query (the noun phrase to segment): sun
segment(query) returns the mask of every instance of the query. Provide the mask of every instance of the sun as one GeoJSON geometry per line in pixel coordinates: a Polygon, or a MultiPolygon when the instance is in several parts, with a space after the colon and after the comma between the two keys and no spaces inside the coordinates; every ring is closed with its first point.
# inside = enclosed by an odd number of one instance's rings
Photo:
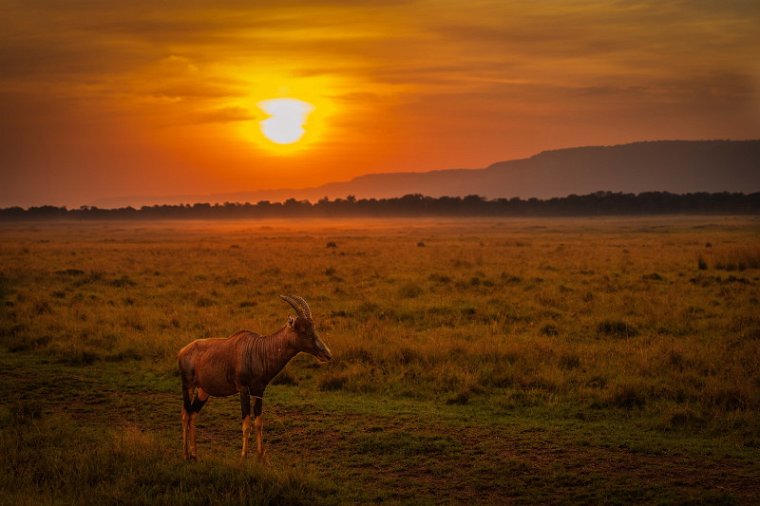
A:
{"type": "Polygon", "coordinates": [[[297,143],[306,133],[305,126],[308,116],[315,108],[312,104],[295,98],[279,98],[262,101],[258,103],[259,107],[270,116],[260,122],[261,131],[268,140],[276,144],[285,145],[297,143]]]}
{"type": "Polygon", "coordinates": [[[284,73],[251,73],[238,69],[230,69],[230,73],[241,77],[241,92],[239,96],[224,102],[223,108],[245,111],[247,119],[231,124],[238,139],[257,152],[278,157],[298,157],[319,148],[321,143],[331,141],[335,134],[332,127],[340,117],[340,103],[334,98],[344,95],[346,87],[342,81],[324,76],[294,76],[284,73]]]}

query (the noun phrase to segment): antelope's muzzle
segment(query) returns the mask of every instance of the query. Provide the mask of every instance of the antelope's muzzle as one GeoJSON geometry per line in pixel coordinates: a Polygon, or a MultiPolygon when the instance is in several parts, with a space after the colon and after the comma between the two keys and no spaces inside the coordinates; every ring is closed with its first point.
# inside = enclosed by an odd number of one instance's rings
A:
{"type": "Polygon", "coordinates": [[[316,355],[319,360],[323,362],[329,362],[332,358],[332,354],[328,347],[320,340],[322,339],[317,339],[316,343],[317,353],[316,355]]]}

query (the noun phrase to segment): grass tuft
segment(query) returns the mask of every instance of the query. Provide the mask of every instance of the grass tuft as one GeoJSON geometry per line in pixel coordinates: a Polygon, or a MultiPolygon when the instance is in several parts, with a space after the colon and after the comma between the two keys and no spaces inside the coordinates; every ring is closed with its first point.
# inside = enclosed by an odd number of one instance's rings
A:
{"type": "Polygon", "coordinates": [[[287,368],[282,370],[279,374],[272,379],[271,384],[276,385],[296,386],[298,383],[297,379],[293,376],[287,368]]]}
{"type": "Polygon", "coordinates": [[[576,369],[580,367],[581,363],[580,357],[576,354],[570,352],[564,354],[560,356],[559,361],[559,368],[566,370],[571,370],[576,369]]]}
{"type": "Polygon", "coordinates": [[[470,391],[462,391],[451,397],[446,400],[446,405],[465,405],[469,403],[470,397],[470,391]]]}
{"type": "Polygon", "coordinates": [[[642,392],[640,387],[629,385],[623,385],[613,392],[609,399],[609,402],[612,406],[629,410],[636,408],[642,408],[646,403],[646,397],[644,392],[642,392]]]}
{"type": "Polygon", "coordinates": [[[348,376],[344,373],[338,371],[325,374],[320,378],[318,386],[320,390],[327,391],[334,391],[341,390],[345,387],[349,380],[348,376]]]}
{"type": "Polygon", "coordinates": [[[760,247],[742,247],[725,250],[721,253],[716,253],[714,266],[716,270],[735,271],[743,271],[747,269],[760,269],[760,247]]]}
{"type": "Polygon", "coordinates": [[[58,356],[58,362],[71,366],[84,366],[91,365],[102,358],[99,354],[90,350],[76,349],[71,349],[60,353],[58,356]]]}
{"type": "Polygon", "coordinates": [[[637,336],[639,333],[637,329],[631,325],[621,320],[602,320],[597,326],[597,333],[603,336],[619,338],[628,338],[637,336]]]}
{"type": "Polygon", "coordinates": [[[399,288],[398,293],[399,297],[404,298],[415,298],[419,296],[423,293],[423,289],[417,284],[412,282],[408,282],[403,285],[399,288]]]}
{"type": "Polygon", "coordinates": [[[555,325],[549,324],[545,324],[540,330],[540,334],[544,336],[558,336],[559,334],[559,330],[555,325]]]}

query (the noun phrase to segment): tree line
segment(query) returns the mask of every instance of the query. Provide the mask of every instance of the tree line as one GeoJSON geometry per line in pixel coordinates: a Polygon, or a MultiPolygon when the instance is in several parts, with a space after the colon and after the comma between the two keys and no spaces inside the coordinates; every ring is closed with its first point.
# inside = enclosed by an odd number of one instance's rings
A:
{"type": "Polygon", "coordinates": [[[358,199],[353,196],[331,200],[325,197],[313,203],[307,200],[289,199],[283,202],[261,201],[257,203],[226,202],[222,204],[198,203],[192,204],[158,205],[106,209],[93,206],[84,206],[73,209],[48,205],[28,208],[12,207],[0,209],[0,221],[73,219],[79,220],[118,219],[215,219],[306,217],[341,217],[492,216],[496,217],[640,215],[653,214],[760,214],[760,193],[698,193],[676,194],[665,192],[626,193],[596,192],[586,195],[571,195],[559,198],[542,199],[500,198],[490,200],[477,195],[462,197],[430,197],[419,194],[411,194],[396,198],[374,199],[358,199]]]}

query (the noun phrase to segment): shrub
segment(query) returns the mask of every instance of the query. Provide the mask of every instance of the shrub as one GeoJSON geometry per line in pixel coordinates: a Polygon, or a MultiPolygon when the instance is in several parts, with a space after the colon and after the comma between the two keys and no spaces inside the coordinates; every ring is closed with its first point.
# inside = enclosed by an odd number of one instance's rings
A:
{"type": "Polygon", "coordinates": [[[37,315],[48,314],[52,314],[53,312],[52,308],[47,301],[42,301],[34,304],[34,311],[37,315]]]}
{"type": "Polygon", "coordinates": [[[501,281],[506,284],[516,284],[521,282],[522,280],[520,277],[510,274],[506,272],[502,272],[500,278],[501,276],[501,281]]]}
{"type": "Polygon", "coordinates": [[[101,358],[97,353],[87,350],[76,349],[60,354],[59,357],[59,362],[68,365],[73,366],[90,365],[101,358]]]}
{"type": "Polygon", "coordinates": [[[214,305],[214,301],[212,299],[204,297],[199,297],[196,301],[196,306],[199,307],[209,307],[213,305],[214,305]]]}
{"type": "Polygon", "coordinates": [[[462,391],[454,396],[447,399],[446,402],[447,405],[464,405],[468,404],[470,397],[469,391],[462,391]]]}
{"type": "Polygon", "coordinates": [[[615,320],[604,320],[597,325],[597,333],[608,337],[625,338],[637,336],[639,331],[634,327],[623,321],[615,320]]]}
{"type": "Polygon", "coordinates": [[[743,271],[746,269],[756,269],[760,268],[760,247],[751,248],[746,246],[745,248],[736,248],[725,251],[715,257],[715,263],[714,267],[719,270],[734,271],[738,270],[743,271]]]}
{"type": "Polygon", "coordinates": [[[399,288],[398,295],[402,298],[415,298],[422,294],[423,292],[422,288],[418,285],[412,282],[408,282],[399,288]]]}
{"type": "Polygon", "coordinates": [[[348,381],[348,377],[344,373],[336,372],[327,372],[319,381],[319,389],[325,391],[331,391],[342,390],[345,386],[348,381]]]}
{"type": "Polygon", "coordinates": [[[425,358],[421,353],[413,349],[405,347],[400,347],[395,354],[395,357],[398,364],[404,365],[408,365],[414,363],[422,363],[425,358]]]}
{"type": "Polygon", "coordinates": [[[612,394],[610,398],[610,404],[613,406],[630,410],[636,408],[642,408],[646,403],[646,399],[643,393],[635,387],[630,385],[624,385],[612,394]]]}
{"type": "Polygon", "coordinates": [[[586,382],[586,386],[591,387],[589,388],[603,389],[606,387],[608,382],[606,377],[598,375],[592,377],[586,382]]]}
{"type": "Polygon", "coordinates": [[[352,346],[347,348],[343,351],[341,355],[341,359],[350,362],[356,362],[368,364],[375,364],[376,362],[375,357],[369,351],[362,347],[356,346],[352,346]]]}
{"type": "Polygon", "coordinates": [[[46,346],[52,340],[50,336],[45,335],[29,338],[18,337],[14,340],[8,343],[8,351],[13,352],[20,352],[38,349],[46,346]]]}
{"type": "Polygon", "coordinates": [[[133,287],[138,284],[130,278],[125,274],[118,278],[113,279],[107,282],[108,285],[119,288],[126,287],[133,287]]]}
{"type": "Polygon", "coordinates": [[[143,358],[141,353],[132,349],[126,349],[128,350],[121,351],[117,353],[106,356],[104,360],[111,362],[121,362],[130,360],[139,361],[143,358]]]}
{"type": "Polygon", "coordinates": [[[578,355],[571,353],[567,353],[562,355],[559,359],[559,365],[561,369],[571,370],[580,367],[580,358],[578,355]]]}
{"type": "Polygon", "coordinates": [[[66,276],[82,276],[86,273],[84,271],[79,269],[70,268],[64,270],[56,271],[56,274],[66,276]]]}
{"type": "Polygon", "coordinates": [[[279,373],[271,382],[271,384],[276,385],[280,385],[293,386],[299,384],[295,377],[291,375],[287,368],[279,373]]]}
{"type": "Polygon", "coordinates": [[[746,408],[747,404],[745,397],[738,389],[728,387],[730,388],[719,388],[714,391],[707,394],[707,400],[709,404],[725,411],[734,411],[746,408]]]}
{"type": "Polygon", "coordinates": [[[693,409],[679,407],[671,410],[665,413],[661,428],[668,430],[672,430],[694,428],[702,428],[705,424],[705,420],[697,413],[693,409]]]}
{"type": "Polygon", "coordinates": [[[541,335],[550,337],[559,335],[559,331],[557,327],[548,323],[541,328],[540,333],[541,335]]]}

